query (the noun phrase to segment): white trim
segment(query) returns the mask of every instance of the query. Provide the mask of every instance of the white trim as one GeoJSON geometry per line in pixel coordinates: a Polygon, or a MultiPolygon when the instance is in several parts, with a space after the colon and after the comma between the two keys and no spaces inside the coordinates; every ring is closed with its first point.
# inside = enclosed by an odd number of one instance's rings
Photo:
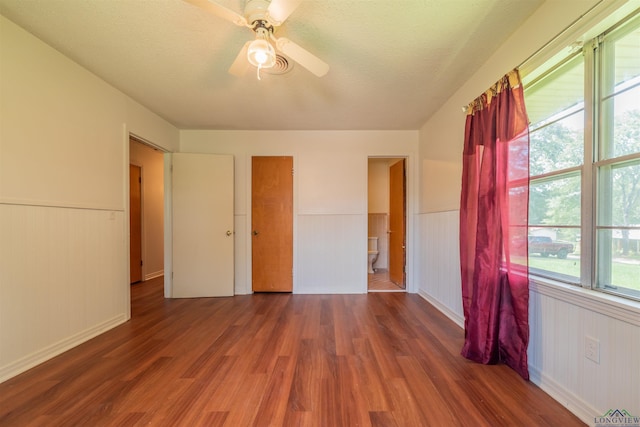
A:
{"type": "Polygon", "coordinates": [[[0,367],[0,383],[20,374],[48,360],[97,336],[127,321],[127,314],[121,313],[114,317],[81,332],[66,338],[19,359],[7,365],[0,367]]]}
{"type": "Polygon", "coordinates": [[[593,407],[573,393],[533,366],[529,364],[530,381],[537,386],[556,401],[562,405],[588,425],[592,424],[594,418],[599,412],[593,407]]]}
{"type": "Polygon", "coordinates": [[[464,317],[462,317],[434,298],[421,289],[419,289],[417,293],[420,296],[442,313],[446,316],[462,329],[464,329],[464,317]]]}
{"type": "Polygon", "coordinates": [[[128,132],[129,137],[137,142],[141,144],[146,145],[164,154],[165,153],[170,153],[171,151],[146,139],[146,138],[141,137],[136,134],[132,132],[128,132]]]}
{"type": "Polygon", "coordinates": [[[407,289],[403,289],[397,288],[399,289],[368,289],[367,292],[370,293],[409,293],[405,290],[407,289]]]}
{"type": "Polygon", "coordinates": [[[640,326],[640,303],[632,300],[580,287],[553,281],[549,279],[545,279],[529,276],[529,290],[536,293],[554,298],[607,316],[636,326],[640,326]]]}
{"type": "MultiPolygon", "coordinates": [[[[9,205],[26,206],[43,207],[90,210],[103,211],[116,211],[125,212],[124,208],[120,206],[111,206],[99,204],[87,203],[74,203],[66,201],[46,200],[39,200],[35,201],[31,200],[9,197],[0,198],[0,204],[9,205]]],[[[127,175],[128,177],[128,170],[127,175]]]]}
{"type": "MultiPolygon", "coordinates": [[[[245,290],[245,294],[249,295],[253,294],[253,274],[252,225],[252,163],[253,153],[247,153],[244,157],[245,163],[245,215],[246,231],[245,242],[246,248],[245,257],[246,261],[245,266],[246,277],[245,290]]],[[[297,243],[297,224],[294,220],[293,229],[293,248],[294,252],[293,256],[292,281],[292,293],[297,293],[297,287],[298,275],[295,261],[297,257],[295,252],[298,248],[297,243]]],[[[297,193],[297,175],[295,171],[298,169],[296,156],[293,156],[293,174],[294,210],[293,217],[297,217],[296,201],[298,196],[297,193]]],[[[235,182],[234,184],[234,198],[236,193],[235,182]]],[[[236,155],[234,153],[234,165],[236,155]]]]}
{"type": "Polygon", "coordinates": [[[172,212],[172,153],[164,153],[164,214],[164,266],[163,271],[166,272],[164,279],[164,298],[172,298],[173,282],[173,251],[172,253],[173,245],[172,212]]]}
{"type": "Polygon", "coordinates": [[[130,151],[131,139],[126,122],[122,128],[123,133],[122,138],[122,157],[124,162],[122,172],[123,172],[122,191],[122,200],[124,217],[123,224],[123,234],[122,249],[124,256],[125,265],[122,280],[124,304],[126,308],[126,320],[131,319],[131,293],[130,289],[131,267],[130,263],[131,258],[130,231],[130,163],[130,151]]]}

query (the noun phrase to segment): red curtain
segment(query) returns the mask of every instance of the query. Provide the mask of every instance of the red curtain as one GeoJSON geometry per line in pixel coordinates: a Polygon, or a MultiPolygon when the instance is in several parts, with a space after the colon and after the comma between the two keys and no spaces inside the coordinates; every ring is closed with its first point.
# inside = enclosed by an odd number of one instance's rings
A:
{"type": "Polygon", "coordinates": [[[460,218],[460,241],[463,305],[465,320],[465,342],[461,353],[466,358],[484,364],[506,363],[525,379],[529,379],[527,356],[529,333],[528,317],[527,234],[529,186],[529,145],[528,122],[524,101],[523,90],[518,71],[514,70],[505,76],[490,89],[469,105],[466,121],[460,218]]]}

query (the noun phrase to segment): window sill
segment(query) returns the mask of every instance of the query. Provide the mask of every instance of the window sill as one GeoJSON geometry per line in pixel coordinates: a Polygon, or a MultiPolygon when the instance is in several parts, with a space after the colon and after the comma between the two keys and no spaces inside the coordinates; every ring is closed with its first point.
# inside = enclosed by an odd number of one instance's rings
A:
{"type": "Polygon", "coordinates": [[[545,278],[529,275],[530,291],[531,291],[557,299],[625,322],[636,326],[640,326],[640,302],[623,298],[605,293],[570,285],[545,278]]]}

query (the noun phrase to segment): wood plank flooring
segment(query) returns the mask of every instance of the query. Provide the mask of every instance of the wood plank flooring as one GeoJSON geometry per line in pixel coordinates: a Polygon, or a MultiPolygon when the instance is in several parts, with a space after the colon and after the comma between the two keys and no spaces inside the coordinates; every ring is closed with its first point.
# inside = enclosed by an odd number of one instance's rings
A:
{"type": "Polygon", "coordinates": [[[533,384],[524,381],[506,366],[483,366],[467,361],[459,355],[463,340],[463,331],[417,295],[404,293],[372,293],[361,295],[317,295],[261,294],[214,299],[164,300],[161,278],[132,286],[132,320],[19,376],[0,384],[0,426],[349,426],[575,426],[584,424],[533,384]]]}

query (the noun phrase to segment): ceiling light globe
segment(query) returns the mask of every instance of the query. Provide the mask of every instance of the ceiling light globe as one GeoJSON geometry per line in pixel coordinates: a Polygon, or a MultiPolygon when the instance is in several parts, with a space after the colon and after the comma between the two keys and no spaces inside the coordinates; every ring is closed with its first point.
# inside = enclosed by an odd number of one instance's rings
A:
{"type": "Polygon", "coordinates": [[[275,51],[271,44],[265,40],[259,39],[254,41],[249,45],[248,52],[248,59],[251,64],[257,67],[264,68],[269,68],[274,66],[276,61],[276,56],[275,51]]]}

